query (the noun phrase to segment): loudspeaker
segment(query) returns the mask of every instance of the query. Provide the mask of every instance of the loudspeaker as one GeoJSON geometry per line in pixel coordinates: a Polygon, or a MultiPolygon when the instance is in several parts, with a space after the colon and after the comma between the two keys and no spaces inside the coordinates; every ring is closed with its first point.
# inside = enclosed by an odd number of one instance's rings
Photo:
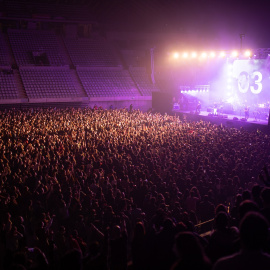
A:
{"type": "Polygon", "coordinates": [[[241,118],[241,121],[246,122],[248,120],[245,118],[241,118]]]}
{"type": "Polygon", "coordinates": [[[233,121],[234,119],[235,121],[240,119],[236,118],[238,117],[233,117],[233,121]]]}

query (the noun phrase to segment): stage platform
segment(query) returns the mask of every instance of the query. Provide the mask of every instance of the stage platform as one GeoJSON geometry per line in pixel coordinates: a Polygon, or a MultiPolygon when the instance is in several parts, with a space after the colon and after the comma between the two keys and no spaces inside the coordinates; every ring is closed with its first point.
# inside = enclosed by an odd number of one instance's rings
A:
{"type": "Polygon", "coordinates": [[[261,119],[257,119],[253,117],[251,117],[246,120],[245,120],[244,116],[233,114],[223,114],[213,115],[213,114],[206,111],[202,111],[198,114],[197,114],[192,111],[176,110],[172,110],[172,114],[179,115],[180,119],[185,119],[188,121],[196,121],[200,120],[204,121],[208,121],[211,123],[220,125],[221,124],[224,126],[234,128],[243,128],[249,131],[259,130],[264,132],[270,134],[270,127],[268,123],[268,119],[265,120],[261,119]]]}

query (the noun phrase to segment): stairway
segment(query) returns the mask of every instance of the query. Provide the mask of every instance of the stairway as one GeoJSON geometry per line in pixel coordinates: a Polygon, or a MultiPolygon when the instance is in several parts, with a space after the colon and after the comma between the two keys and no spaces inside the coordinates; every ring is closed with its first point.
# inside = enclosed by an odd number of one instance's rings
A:
{"type": "Polygon", "coordinates": [[[72,80],[77,91],[79,97],[88,97],[88,96],[84,89],[80,80],[76,71],[76,70],[71,69],[70,71],[72,80]]]}
{"type": "Polygon", "coordinates": [[[23,84],[20,74],[18,70],[13,70],[14,78],[16,86],[18,93],[18,97],[21,98],[27,98],[27,96],[25,90],[23,86],[23,84]]]}

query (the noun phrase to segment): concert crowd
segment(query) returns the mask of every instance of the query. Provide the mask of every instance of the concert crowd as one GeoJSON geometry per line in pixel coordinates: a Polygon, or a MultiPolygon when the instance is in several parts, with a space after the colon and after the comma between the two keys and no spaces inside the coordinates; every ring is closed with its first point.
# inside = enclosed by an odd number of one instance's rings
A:
{"type": "Polygon", "coordinates": [[[105,110],[96,108],[73,109],[41,109],[32,109],[0,111],[0,269],[66,269],[80,270],[169,269],[268,269],[270,264],[270,244],[268,236],[270,217],[270,140],[268,135],[259,131],[253,132],[216,125],[205,122],[188,122],[178,117],[130,109],[105,110]]]}

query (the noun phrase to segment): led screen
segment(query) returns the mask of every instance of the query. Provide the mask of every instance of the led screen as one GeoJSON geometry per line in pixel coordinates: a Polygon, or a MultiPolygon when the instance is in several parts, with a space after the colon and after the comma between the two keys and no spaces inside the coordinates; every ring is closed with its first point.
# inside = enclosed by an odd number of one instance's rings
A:
{"type": "Polygon", "coordinates": [[[270,61],[266,59],[250,59],[248,60],[234,60],[232,67],[232,88],[235,99],[239,104],[245,104],[251,107],[254,106],[265,106],[262,104],[269,104],[270,98],[270,61]]]}

